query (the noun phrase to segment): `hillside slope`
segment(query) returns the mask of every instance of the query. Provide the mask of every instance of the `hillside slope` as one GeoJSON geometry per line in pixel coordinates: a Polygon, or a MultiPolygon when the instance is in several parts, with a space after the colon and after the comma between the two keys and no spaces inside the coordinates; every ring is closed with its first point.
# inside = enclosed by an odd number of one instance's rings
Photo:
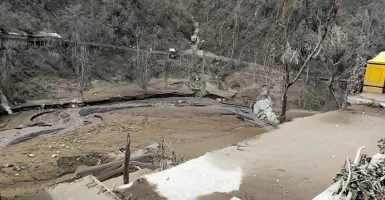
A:
{"type": "MultiPolygon", "coordinates": [[[[282,10],[284,0],[274,0],[270,1],[262,0],[219,0],[191,1],[185,0],[187,6],[196,19],[200,24],[202,44],[201,48],[205,50],[229,57],[239,58],[250,61],[256,61],[263,65],[264,56],[272,57],[272,62],[279,62],[279,58],[282,44],[279,45],[280,35],[282,31],[280,22],[283,13],[286,13],[288,31],[287,34],[287,39],[294,49],[298,49],[301,54],[306,54],[311,48],[312,44],[317,37],[319,26],[326,17],[331,4],[331,0],[300,0],[288,1],[286,11],[282,10]]],[[[367,1],[354,0],[349,2],[341,1],[337,17],[336,28],[340,33],[341,40],[347,37],[348,39],[344,41],[346,48],[361,48],[360,53],[366,57],[374,55],[385,48],[385,45],[383,41],[385,32],[384,28],[385,24],[382,19],[385,15],[383,11],[385,8],[383,0],[367,1]]]]}
{"type": "MultiPolygon", "coordinates": [[[[145,89],[147,82],[153,77],[162,77],[177,76],[189,79],[193,76],[209,75],[220,88],[237,88],[237,83],[244,80],[232,80],[233,85],[222,85],[225,78],[244,68],[232,62],[218,62],[214,59],[205,59],[188,56],[172,61],[165,56],[156,56],[143,52],[139,53],[105,48],[82,48],[77,45],[80,41],[113,45],[148,50],[166,50],[171,47],[182,50],[190,49],[190,38],[198,23],[199,41],[198,47],[204,51],[231,58],[262,65],[265,71],[283,72],[283,55],[291,53],[290,73],[294,74],[315,46],[330,6],[332,0],[302,0],[288,1],[285,7],[282,0],[236,0],[210,0],[200,1],[178,0],[131,0],[127,1],[117,0],[42,0],[38,1],[4,0],[0,5],[0,26],[9,31],[31,33],[39,31],[56,32],[63,36],[70,45],[57,47],[47,47],[36,49],[1,49],[0,55],[2,60],[1,68],[2,78],[0,87],[5,95],[17,102],[36,97],[32,95],[42,90],[42,80],[59,80],[76,89],[82,66],[86,68],[86,80],[95,79],[109,81],[126,81],[138,84],[145,89]]],[[[366,61],[385,48],[384,40],[385,30],[384,14],[385,6],[383,0],[367,1],[354,0],[348,3],[341,1],[336,22],[317,56],[309,64],[309,72],[313,79],[303,84],[308,96],[321,107],[330,100],[330,95],[325,95],[327,85],[316,81],[316,76],[331,77],[343,76],[347,78],[353,76],[351,68],[357,66],[360,74],[366,61]],[[332,69],[328,72],[325,67],[332,69]]],[[[267,84],[274,88],[280,88],[283,84],[283,73],[269,73],[247,76],[253,79],[243,81],[249,83],[267,84]]],[[[347,86],[333,83],[339,99],[343,99],[347,86]]]]}
{"type": "Polygon", "coordinates": [[[153,56],[143,52],[139,53],[139,58],[137,52],[108,48],[88,47],[82,50],[78,44],[80,42],[98,43],[133,48],[137,46],[144,50],[168,50],[168,48],[185,49],[189,48],[189,41],[194,29],[193,23],[183,6],[180,6],[179,1],[171,0],[160,1],[154,0],[131,1],[61,0],[46,0],[36,1],[4,0],[0,5],[0,27],[10,32],[31,34],[40,31],[53,32],[63,36],[64,40],[68,41],[68,45],[54,46],[46,46],[39,48],[0,49],[0,56],[2,61],[0,68],[2,77],[0,87],[4,94],[13,102],[22,102],[27,99],[42,98],[50,98],[46,94],[45,83],[58,82],[68,86],[67,90],[75,89],[81,72],[80,68],[84,65],[87,80],[95,79],[109,81],[130,81],[140,84],[153,76],[159,76],[164,67],[157,61],[166,59],[166,57],[153,56]],[[145,64],[151,70],[145,71],[141,70],[145,64]]]}
{"type": "Polygon", "coordinates": [[[0,26],[13,31],[23,31],[27,33],[46,30],[45,31],[56,32],[70,40],[80,39],[81,41],[96,42],[126,46],[132,46],[136,45],[136,37],[139,37],[143,46],[151,45],[149,47],[164,49],[171,45],[179,47],[185,45],[188,41],[193,31],[192,21],[177,1],[173,0],[158,1],[154,0],[130,1],[108,0],[110,1],[80,0],[47,0],[37,1],[4,0],[0,7],[0,26]]]}

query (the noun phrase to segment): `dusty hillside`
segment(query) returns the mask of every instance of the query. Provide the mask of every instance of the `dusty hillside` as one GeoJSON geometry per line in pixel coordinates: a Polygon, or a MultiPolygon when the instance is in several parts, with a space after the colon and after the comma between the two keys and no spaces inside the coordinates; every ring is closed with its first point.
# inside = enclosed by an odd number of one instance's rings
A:
{"type": "MultiPolygon", "coordinates": [[[[266,84],[278,91],[283,87],[284,73],[283,60],[289,60],[289,73],[294,76],[317,42],[324,23],[327,18],[331,0],[303,1],[287,1],[213,0],[202,1],[168,0],[118,1],[68,0],[18,1],[4,0],[0,6],[0,26],[11,32],[28,33],[39,31],[57,32],[65,38],[66,44],[58,46],[46,46],[42,48],[1,49],[2,71],[1,89],[13,104],[32,99],[46,98],[52,96],[42,80],[55,81],[69,83],[70,89],[82,87],[87,90],[94,79],[112,82],[121,82],[137,84],[145,90],[149,81],[153,78],[163,78],[176,77],[188,80],[196,80],[213,83],[219,89],[227,91],[244,91],[251,86],[243,83],[262,85],[266,84]],[[201,58],[194,55],[181,55],[177,60],[171,60],[166,54],[152,54],[151,51],[166,51],[172,46],[181,52],[190,49],[190,38],[195,30],[199,37],[198,48],[210,54],[222,55],[227,61],[219,60],[212,57],[201,58]],[[82,48],[81,42],[100,43],[135,49],[133,51],[111,48],[89,47],[82,48]],[[255,74],[250,73],[253,66],[263,67],[254,70],[255,74]],[[245,79],[242,71],[249,68],[245,79]]],[[[384,28],[384,4],[380,1],[361,1],[355,0],[349,3],[341,2],[333,25],[317,56],[309,62],[305,73],[300,78],[299,90],[303,99],[294,99],[301,108],[321,110],[329,110],[338,108],[333,97],[328,90],[334,91],[338,104],[342,104],[347,91],[352,92],[346,82],[335,81],[336,77],[348,78],[361,76],[366,60],[385,48],[383,42],[384,28]],[[319,81],[319,76],[327,79],[334,77],[329,86],[326,81],[319,81]]],[[[62,90],[63,85],[58,84],[56,90],[62,90]]]]}
{"type": "MultiPolygon", "coordinates": [[[[272,62],[280,61],[275,59],[279,59],[281,49],[280,48],[279,40],[281,29],[279,28],[282,15],[283,0],[277,0],[270,1],[260,0],[255,1],[247,0],[239,0],[235,1],[225,0],[209,0],[205,1],[185,1],[196,19],[200,24],[202,41],[201,48],[218,54],[250,61],[255,61],[262,65],[265,56],[272,57],[272,62]]],[[[384,8],[383,1],[363,1],[356,0],[348,2],[342,2],[339,10],[337,26],[342,35],[346,35],[350,39],[344,44],[348,47],[363,47],[366,52],[359,52],[366,56],[372,56],[385,48],[384,44],[380,41],[384,32],[383,28],[384,24],[380,19],[384,16],[383,12],[384,8]]],[[[308,51],[317,34],[319,24],[327,15],[332,0],[307,0],[303,1],[292,1],[288,3],[285,13],[289,19],[288,42],[303,54],[308,51]]]]}
{"type": "Polygon", "coordinates": [[[49,31],[56,32],[68,39],[80,39],[81,41],[98,42],[127,46],[132,46],[136,45],[136,40],[138,36],[142,45],[157,49],[165,49],[170,45],[185,45],[193,31],[192,21],[177,1],[173,0],[159,1],[152,0],[136,1],[118,1],[114,0],[106,1],[102,1],[88,0],[84,1],[76,0],[45,0],[36,2],[34,1],[17,1],[5,0],[1,5],[0,26],[13,31],[35,32],[38,31],[49,31]]]}
{"type": "Polygon", "coordinates": [[[171,68],[182,65],[179,63],[171,62],[164,62],[168,55],[153,55],[143,52],[128,51],[111,48],[87,48],[81,52],[79,42],[87,42],[125,47],[134,49],[138,46],[144,50],[167,50],[172,47],[179,49],[189,48],[189,38],[194,30],[193,23],[190,18],[178,3],[173,1],[156,1],[152,0],[138,1],[88,1],[66,0],[28,1],[11,1],[5,0],[0,5],[0,27],[9,32],[14,32],[22,34],[31,34],[40,31],[54,32],[60,34],[67,43],[60,45],[47,46],[40,48],[9,48],[2,46],[0,52],[2,62],[1,67],[2,77],[0,87],[12,103],[23,102],[32,99],[46,98],[50,96],[46,90],[46,83],[55,82],[55,80],[64,80],[64,85],[57,84],[57,88],[51,88],[60,91],[68,82],[70,86],[67,90],[72,90],[73,85],[77,86],[80,72],[81,64],[85,59],[85,76],[91,79],[105,80],[110,82],[121,81],[133,82],[141,85],[152,77],[157,77],[163,72],[165,63],[171,68]],[[145,72],[141,69],[144,64],[149,69],[145,72]]]}
{"type": "MultiPolygon", "coordinates": [[[[330,7],[334,1],[330,0],[319,0],[291,1],[275,0],[271,1],[259,0],[255,1],[245,0],[230,1],[226,0],[208,0],[206,1],[185,1],[190,11],[199,23],[201,44],[199,48],[221,55],[250,62],[254,62],[267,67],[268,71],[275,70],[284,72],[285,61],[289,66],[290,73],[296,74],[318,42],[328,17],[330,7]]],[[[338,1],[338,6],[336,19],[330,22],[334,24],[328,31],[330,32],[321,46],[317,55],[307,64],[308,68],[301,77],[310,76],[303,85],[308,87],[303,88],[309,101],[315,101],[321,109],[328,110],[337,108],[334,98],[321,88],[328,88],[327,82],[319,82],[313,80],[319,77],[333,78],[330,85],[341,105],[348,89],[348,93],[353,93],[357,90],[352,88],[360,86],[346,85],[356,81],[345,83],[336,81],[337,77],[351,78],[355,80],[361,80],[366,61],[385,49],[383,41],[384,27],[384,1],[363,1],[355,0],[350,2],[338,1]]],[[[270,76],[273,80],[266,83],[274,87],[282,77],[270,76]]]]}

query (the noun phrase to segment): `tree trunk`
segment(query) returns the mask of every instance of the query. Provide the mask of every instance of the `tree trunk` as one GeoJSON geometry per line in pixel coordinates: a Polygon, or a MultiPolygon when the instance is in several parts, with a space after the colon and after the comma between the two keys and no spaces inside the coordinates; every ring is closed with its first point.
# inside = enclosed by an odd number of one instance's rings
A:
{"type": "Polygon", "coordinates": [[[283,94],[282,99],[282,106],[281,113],[279,119],[280,123],[284,123],[286,120],[287,104],[287,92],[289,88],[290,87],[286,87],[283,94]]]}
{"type": "Polygon", "coordinates": [[[0,88],[0,106],[9,114],[13,114],[13,113],[10,106],[9,105],[8,100],[7,98],[1,90],[0,88]]]}
{"type": "Polygon", "coordinates": [[[84,45],[80,47],[80,75],[79,90],[80,96],[82,103],[84,100],[84,94],[85,82],[86,70],[88,62],[87,51],[86,47],[84,45]]]}
{"type": "Polygon", "coordinates": [[[289,68],[288,64],[285,64],[285,78],[284,76],[285,81],[284,90],[282,98],[282,106],[281,113],[279,119],[281,123],[285,122],[286,121],[287,103],[287,94],[288,90],[292,84],[290,82],[290,75],[289,68]]]}
{"type": "Polygon", "coordinates": [[[167,55],[167,59],[164,66],[164,88],[166,92],[167,90],[168,83],[169,73],[171,62],[169,61],[169,57],[167,55]]]}
{"type": "MultiPolygon", "coordinates": [[[[325,104],[323,110],[323,112],[328,112],[330,110],[328,106],[328,103],[331,95],[332,95],[339,110],[341,107],[341,106],[338,100],[338,98],[334,90],[333,85],[335,81],[334,78],[334,76],[332,76],[329,78],[328,87],[328,91],[325,98],[325,104]]],[[[338,79],[337,80],[338,82],[338,79]]]]}
{"type": "Polygon", "coordinates": [[[328,107],[331,92],[332,88],[333,81],[333,77],[331,76],[329,79],[328,85],[327,86],[327,90],[328,90],[325,96],[324,102],[325,102],[323,110],[323,112],[327,112],[329,109],[329,105],[328,107]]]}
{"type": "Polygon", "coordinates": [[[127,140],[126,149],[125,158],[124,167],[123,178],[124,180],[123,179],[124,184],[129,184],[129,166],[131,153],[130,148],[130,135],[128,132],[127,140]]]}

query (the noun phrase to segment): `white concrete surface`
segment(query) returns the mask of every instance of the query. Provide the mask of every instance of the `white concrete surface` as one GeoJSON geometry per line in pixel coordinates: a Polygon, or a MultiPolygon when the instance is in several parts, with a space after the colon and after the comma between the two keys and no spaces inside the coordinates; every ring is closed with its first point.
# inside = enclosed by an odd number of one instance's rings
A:
{"type": "MultiPolygon", "coordinates": [[[[108,188],[112,190],[113,190],[117,187],[123,185],[123,176],[118,176],[120,177],[113,178],[102,182],[108,188]]],[[[131,184],[143,176],[147,174],[153,173],[152,172],[152,170],[148,169],[142,169],[135,172],[129,174],[129,179],[131,184]]]]}
{"type": "Polygon", "coordinates": [[[229,193],[233,191],[239,190],[241,183],[243,174],[240,166],[229,167],[233,164],[228,163],[228,167],[224,168],[219,167],[213,164],[207,156],[202,156],[202,157],[189,161],[183,164],[159,173],[144,176],[150,184],[156,184],[158,193],[170,200],[193,200],[200,196],[206,195],[218,192],[223,193],[229,193]]]}

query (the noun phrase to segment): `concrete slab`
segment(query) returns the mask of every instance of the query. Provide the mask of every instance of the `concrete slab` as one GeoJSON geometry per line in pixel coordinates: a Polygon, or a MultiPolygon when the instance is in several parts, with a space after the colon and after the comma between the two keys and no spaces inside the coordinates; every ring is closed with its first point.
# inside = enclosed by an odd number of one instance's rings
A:
{"type": "Polygon", "coordinates": [[[91,176],[88,176],[73,182],[69,183],[65,183],[59,184],[55,186],[47,188],[44,190],[39,192],[33,196],[27,197],[16,198],[16,200],[83,200],[87,199],[92,200],[121,200],[99,181],[95,177],[91,176]]]}
{"type": "Polygon", "coordinates": [[[365,92],[358,95],[348,97],[347,101],[352,104],[355,105],[372,104],[377,105],[383,107],[385,107],[385,94],[371,93],[367,93],[365,92]]]}
{"type": "MultiPolygon", "coordinates": [[[[209,153],[204,156],[167,170],[144,177],[150,186],[154,186],[152,190],[167,199],[172,200],[183,199],[188,200],[197,199],[201,200],[222,199],[230,199],[235,196],[241,199],[277,200],[281,199],[290,200],[312,199],[329,187],[336,174],[341,168],[347,157],[354,159],[357,149],[362,146],[368,146],[363,153],[372,155],[378,152],[377,141],[384,137],[385,123],[385,118],[356,114],[341,111],[337,111],[295,120],[282,126],[278,129],[262,136],[221,150],[209,153]]],[[[135,183],[131,188],[136,188],[135,183]]],[[[134,190],[129,193],[135,194],[134,190]]]]}
{"type": "MultiPolygon", "coordinates": [[[[119,177],[114,178],[104,181],[103,184],[108,188],[112,190],[116,187],[123,185],[123,176],[119,176],[119,177]]],[[[133,182],[134,182],[144,175],[152,173],[152,170],[148,169],[142,169],[135,172],[129,174],[129,177],[130,183],[133,182]]]]}
{"type": "Polygon", "coordinates": [[[385,94],[371,93],[361,93],[360,96],[368,99],[372,99],[376,101],[383,102],[385,102],[385,94]]]}

